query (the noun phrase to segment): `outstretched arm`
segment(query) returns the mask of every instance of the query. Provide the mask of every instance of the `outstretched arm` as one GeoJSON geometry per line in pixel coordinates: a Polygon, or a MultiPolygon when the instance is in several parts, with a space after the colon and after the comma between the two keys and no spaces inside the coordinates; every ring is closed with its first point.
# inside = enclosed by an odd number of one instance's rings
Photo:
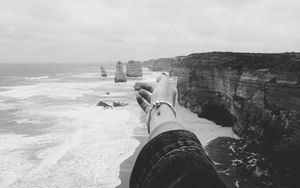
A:
{"type": "Polygon", "coordinates": [[[143,147],[138,156],[132,171],[130,179],[130,187],[133,188],[152,187],[161,188],[165,187],[176,188],[174,187],[181,188],[190,187],[188,188],[204,187],[225,188],[226,186],[217,173],[211,161],[205,153],[201,144],[196,135],[188,130],[184,130],[181,124],[177,121],[176,116],[173,110],[175,103],[176,92],[171,86],[169,78],[165,75],[161,75],[155,88],[147,84],[142,84],[137,96],[137,100],[142,109],[149,115],[149,119],[148,123],[150,135],[149,137],[150,141],[143,147]],[[152,106],[151,104],[159,100],[161,105],[157,108],[152,106]]]}
{"type": "Polygon", "coordinates": [[[149,120],[147,125],[150,132],[149,139],[153,138],[157,135],[164,132],[168,131],[173,130],[183,129],[182,125],[177,121],[176,116],[176,112],[173,111],[175,105],[176,93],[175,89],[171,86],[170,81],[167,75],[161,74],[157,80],[158,84],[154,87],[150,86],[150,85],[143,82],[137,96],[137,101],[138,103],[148,116],[149,120]],[[161,101],[166,102],[172,105],[173,109],[168,105],[166,104],[162,104],[157,108],[152,108],[152,104],[157,101],[161,101]],[[151,110],[151,114],[149,114],[150,112],[151,110]]]}

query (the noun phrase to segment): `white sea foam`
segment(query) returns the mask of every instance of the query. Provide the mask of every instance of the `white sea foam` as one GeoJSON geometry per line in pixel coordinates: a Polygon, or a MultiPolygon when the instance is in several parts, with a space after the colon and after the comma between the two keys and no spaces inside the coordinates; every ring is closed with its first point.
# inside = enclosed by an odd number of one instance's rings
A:
{"type": "Polygon", "coordinates": [[[17,76],[4,76],[3,78],[15,80],[15,79],[19,80],[21,79],[35,81],[40,80],[44,80],[49,79],[49,76],[35,76],[31,77],[17,76]]]}
{"type": "Polygon", "coordinates": [[[87,73],[74,74],[69,76],[69,77],[74,78],[97,78],[101,76],[100,73],[96,73],[86,72],[87,73]]]}
{"type": "Polygon", "coordinates": [[[31,80],[40,80],[49,79],[49,76],[41,76],[39,77],[23,77],[24,79],[31,80]]]}
{"type": "MultiPolygon", "coordinates": [[[[78,98],[82,97],[86,94],[90,94],[104,98],[104,95],[108,90],[111,94],[106,98],[110,100],[119,99],[123,96],[131,95],[133,83],[136,81],[153,81],[153,74],[150,74],[142,79],[134,79],[130,80],[126,83],[119,84],[112,81],[86,82],[80,82],[80,78],[88,78],[96,76],[94,72],[89,74],[83,73],[78,76],[78,82],[58,82],[52,81],[48,82],[50,78],[42,78],[36,80],[38,84],[32,85],[2,87],[5,91],[0,92],[0,109],[17,109],[10,114],[13,118],[11,122],[15,122],[17,128],[29,124],[32,128],[23,130],[22,134],[17,134],[18,130],[16,130],[16,134],[0,134],[0,187],[96,187],[115,187],[120,183],[119,174],[120,164],[133,153],[139,142],[132,138],[132,130],[139,125],[138,114],[134,121],[130,119],[130,126],[126,123],[129,119],[129,112],[126,111],[127,107],[104,110],[98,107],[90,105],[78,98]],[[52,99],[77,99],[70,103],[63,100],[59,104],[52,99]],[[40,100],[37,96],[44,96],[49,98],[40,100]]],[[[99,101],[91,101],[91,105],[99,101]]],[[[67,77],[70,78],[72,75],[68,73],[67,77]]],[[[134,95],[132,95],[132,101],[134,101],[134,95]]]]}
{"type": "Polygon", "coordinates": [[[93,88],[97,87],[99,85],[96,83],[60,83],[51,82],[47,83],[41,83],[34,85],[17,86],[5,87],[1,87],[4,89],[8,89],[8,90],[0,92],[0,96],[8,98],[23,99],[27,99],[31,97],[38,96],[46,96],[50,98],[63,99],[75,99],[83,96],[84,94],[91,93],[93,88]]]}
{"type": "Polygon", "coordinates": [[[49,127],[50,134],[29,137],[25,135],[7,135],[0,137],[0,143],[11,143],[0,145],[0,153],[6,153],[0,157],[0,169],[4,173],[0,174],[1,180],[0,187],[94,187],[114,187],[120,183],[118,176],[120,163],[133,153],[138,143],[138,142],[130,137],[132,133],[130,129],[126,124],[130,114],[125,110],[120,109],[112,110],[103,110],[103,108],[82,106],[72,107],[65,107],[51,106],[53,107],[34,108],[29,111],[21,111],[17,116],[24,112],[24,116],[36,116],[53,118],[58,120],[56,126],[49,127]],[[37,150],[35,158],[40,160],[29,159],[26,151],[30,149],[37,150]],[[116,114],[119,118],[114,118],[116,114]]]}
{"type": "Polygon", "coordinates": [[[5,110],[10,110],[15,108],[15,104],[9,104],[4,101],[6,100],[0,100],[0,111],[5,110]]]}
{"type": "Polygon", "coordinates": [[[35,104],[29,101],[12,101],[4,100],[0,100],[0,111],[3,110],[10,110],[19,108],[23,108],[27,106],[33,105],[35,104]]]}
{"type": "Polygon", "coordinates": [[[0,187],[6,187],[12,183],[17,179],[23,176],[24,172],[28,171],[34,167],[34,163],[28,161],[29,156],[27,151],[34,146],[37,147],[50,143],[55,140],[56,136],[52,134],[46,134],[34,137],[28,137],[25,135],[6,134],[2,134],[0,137],[0,178],[0,187]]]}
{"type": "Polygon", "coordinates": [[[24,123],[29,124],[41,124],[41,121],[37,120],[33,120],[25,118],[26,119],[18,119],[14,121],[18,124],[26,124],[24,123]]]}

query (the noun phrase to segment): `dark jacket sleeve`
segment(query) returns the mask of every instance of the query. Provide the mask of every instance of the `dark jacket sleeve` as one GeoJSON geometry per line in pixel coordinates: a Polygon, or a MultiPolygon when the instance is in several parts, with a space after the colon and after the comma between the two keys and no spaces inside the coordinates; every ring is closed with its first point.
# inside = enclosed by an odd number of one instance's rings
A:
{"type": "Polygon", "coordinates": [[[159,134],[147,143],[141,151],[135,163],[130,179],[130,188],[164,188],[168,187],[173,188],[205,187],[216,188],[221,188],[226,187],[224,183],[218,175],[211,161],[204,151],[200,142],[192,132],[185,130],[174,130],[159,134]]]}

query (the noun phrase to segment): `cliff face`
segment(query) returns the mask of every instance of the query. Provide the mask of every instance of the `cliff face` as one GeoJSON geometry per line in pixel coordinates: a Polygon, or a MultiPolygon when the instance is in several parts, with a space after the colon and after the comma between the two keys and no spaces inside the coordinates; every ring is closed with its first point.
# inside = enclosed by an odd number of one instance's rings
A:
{"type": "Polygon", "coordinates": [[[126,82],[127,80],[127,79],[124,72],[123,67],[123,66],[122,62],[118,61],[120,62],[117,62],[116,66],[115,79],[114,78],[115,82],[126,82]]]}
{"type": "Polygon", "coordinates": [[[152,59],[152,60],[143,61],[142,63],[142,67],[147,67],[148,68],[152,66],[155,60],[152,59]]]}
{"type": "Polygon", "coordinates": [[[147,67],[152,71],[169,71],[172,63],[175,61],[175,58],[160,58],[158,59],[146,61],[143,62],[143,66],[146,67],[147,67]]]}
{"type": "Polygon", "coordinates": [[[107,73],[102,65],[101,67],[100,65],[101,76],[103,77],[107,77],[107,73]]]}
{"type": "Polygon", "coordinates": [[[134,61],[133,60],[129,61],[126,65],[126,76],[131,77],[142,77],[143,75],[142,66],[141,62],[137,61],[134,61]]]}
{"type": "Polygon", "coordinates": [[[218,125],[233,126],[233,131],[238,135],[261,146],[264,146],[275,153],[274,158],[285,158],[287,163],[291,162],[299,167],[300,149],[300,53],[262,54],[214,52],[208,53],[192,54],[181,60],[174,62],[170,71],[170,75],[178,76],[178,99],[179,103],[189,108],[200,116],[215,121],[218,125]]]}

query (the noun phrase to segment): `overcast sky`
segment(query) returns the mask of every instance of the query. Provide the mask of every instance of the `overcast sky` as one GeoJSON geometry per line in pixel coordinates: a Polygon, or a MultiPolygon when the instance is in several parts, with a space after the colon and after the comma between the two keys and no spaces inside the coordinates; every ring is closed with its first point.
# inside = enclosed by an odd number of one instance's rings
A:
{"type": "Polygon", "coordinates": [[[137,60],[144,60],[161,57],[173,57],[179,55],[186,55],[197,52],[218,51],[270,52],[300,51],[300,0],[294,0],[0,0],[0,62],[98,62],[136,59],[137,60]]]}

